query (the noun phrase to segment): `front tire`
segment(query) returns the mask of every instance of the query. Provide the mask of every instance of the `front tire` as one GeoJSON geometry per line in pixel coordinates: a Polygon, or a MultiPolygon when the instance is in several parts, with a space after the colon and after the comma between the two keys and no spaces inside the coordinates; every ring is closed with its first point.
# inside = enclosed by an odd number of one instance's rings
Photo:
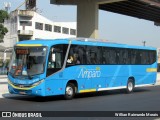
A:
{"type": "Polygon", "coordinates": [[[65,97],[64,95],[65,99],[70,100],[73,98],[74,98],[75,94],[75,85],[71,83],[68,83],[65,90],[65,97]]]}
{"type": "Polygon", "coordinates": [[[127,84],[126,92],[128,93],[132,93],[134,89],[134,84],[132,80],[129,80],[127,84]]]}

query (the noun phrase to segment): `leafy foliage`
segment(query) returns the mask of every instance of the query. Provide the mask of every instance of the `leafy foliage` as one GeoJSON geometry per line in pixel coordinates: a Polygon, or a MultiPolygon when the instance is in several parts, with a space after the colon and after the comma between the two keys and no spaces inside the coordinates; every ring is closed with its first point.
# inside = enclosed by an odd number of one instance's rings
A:
{"type": "Polygon", "coordinates": [[[8,18],[9,16],[7,12],[3,10],[0,10],[0,42],[4,42],[3,41],[4,36],[8,31],[6,27],[4,27],[2,23],[4,23],[4,20],[8,18]]]}
{"type": "Polygon", "coordinates": [[[8,32],[7,28],[5,27],[1,24],[0,25],[0,42],[3,42],[4,35],[8,32]]]}
{"type": "Polygon", "coordinates": [[[6,20],[9,16],[7,12],[3,10],[0,10],[0,23],[3,23],[5,18],[6,20]]]}

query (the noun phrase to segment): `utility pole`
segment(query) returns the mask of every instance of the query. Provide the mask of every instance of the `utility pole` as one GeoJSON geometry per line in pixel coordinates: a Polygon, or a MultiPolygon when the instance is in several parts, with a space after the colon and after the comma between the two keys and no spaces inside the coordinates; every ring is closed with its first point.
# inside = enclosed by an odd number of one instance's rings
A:
{"type": "Polygon", "coordinates": [[[146,41],[142,41],[143,45],[144,47],[146,43],[146,41]]]}

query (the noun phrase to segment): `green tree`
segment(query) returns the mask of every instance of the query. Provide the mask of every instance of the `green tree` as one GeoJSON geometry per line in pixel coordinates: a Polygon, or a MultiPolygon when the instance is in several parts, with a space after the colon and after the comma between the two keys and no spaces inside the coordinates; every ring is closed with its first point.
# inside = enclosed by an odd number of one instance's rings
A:
{"type": "Polygon", "coordinates": [[[3,10],[0,10],[0,42],[3,42],[4,35],[8,32],[7,28],[3,26],[4,20],[8,18],[9,16],[7,12],[3,10]]]}

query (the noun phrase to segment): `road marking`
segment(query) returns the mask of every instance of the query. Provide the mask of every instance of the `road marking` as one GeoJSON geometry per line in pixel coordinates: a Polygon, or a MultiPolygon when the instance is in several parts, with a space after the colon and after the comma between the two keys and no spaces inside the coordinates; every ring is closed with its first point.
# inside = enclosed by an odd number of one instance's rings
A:
{"type": "Polygon", "coordinates": [[[3,98],[2,94],[0,94],[0,98],[3,98]]]}
{"type": "Polygon", "coordinates": [[[5,98],[1,95],[3,94],[0,94],[0,98],[5,98]]]}

